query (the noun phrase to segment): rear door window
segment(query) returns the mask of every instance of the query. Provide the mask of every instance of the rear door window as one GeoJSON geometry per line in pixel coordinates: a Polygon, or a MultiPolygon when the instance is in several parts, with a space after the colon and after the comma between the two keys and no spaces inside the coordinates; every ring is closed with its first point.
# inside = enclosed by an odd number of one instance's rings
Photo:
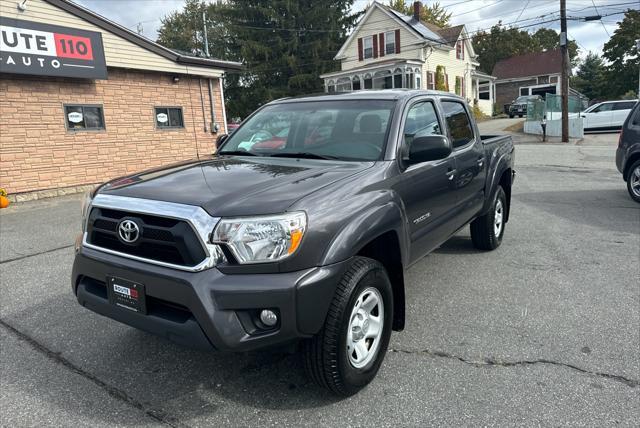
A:
{"type": "Polygon", "coordinates": [[[633,108],[635,104],[635,101],[629,101],[625,102],[620,102],[614,103],[613,110],[629,110],[633,108]]]}
{"type": "Polygon", "coordinates": [[[455,101],[442,101],[442,106],[453,147],[454,149],[462,147],[474,140],[474,133],[470,118],[463,104],[463,103],[455,101]]]}

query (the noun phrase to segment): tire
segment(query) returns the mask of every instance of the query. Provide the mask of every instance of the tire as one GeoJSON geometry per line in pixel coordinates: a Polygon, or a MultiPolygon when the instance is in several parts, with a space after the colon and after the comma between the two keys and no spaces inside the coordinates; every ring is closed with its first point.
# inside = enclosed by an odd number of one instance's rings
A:
{"type": "Polygon", "coordinates": [[[303,356],[305,368],[309,377],[320,386],[326,388],[336,395],[347,396],[353,395],[372,381],[379,369],[386,353],[391,333],[393,316],[393,295],[391,283],[384,267],[377,261],[363,257],[356,257],[339,282],[328,312],[324,325],[318,334],[303,343],[303,356]],[[376,313],[380,321],[379,325],[382,329],[377,338],[366,338],[372,333],[376,313]],[[364,322],[361,316],[366,307],[361,302],[371,302],[371,312],[364,322]],[[357,340],[358,346],[353,347],[354,342],[349,339],[357,340]],[[359,351],[370,351],[359,355],[359,351]],[[360,305],[356,312],[356,304],[360,305]]]}
{"type": "Polygon", "coordinates": [[[632,199],[636,202],[640,203],[640,159],[631,166],[627,179],[627,188],[630,195],[632,199]]]}
{"type": "Polygon", "coordinates": [[[523,115],[519,115],[519,118],[523,118],[523,115]]]}
{"type": "Polygon", "coordinates": [[[514,115],[510,114],[509,113],[509,118],[514,118],[514,115]]]}
{"type": "Polygon", "coordinates": [[[504,220],[507,207],[506,196],[503,187],[498,185],[491,208],[488,213],[475,219],[470,226],[471,236],[473,244],[477,249],[490,251],[499,247],[503,238],[505,229],[505,224],[504,220]],[[498,211],[500,214],[500,227],[498,228],[497,217],[498,211]]]}

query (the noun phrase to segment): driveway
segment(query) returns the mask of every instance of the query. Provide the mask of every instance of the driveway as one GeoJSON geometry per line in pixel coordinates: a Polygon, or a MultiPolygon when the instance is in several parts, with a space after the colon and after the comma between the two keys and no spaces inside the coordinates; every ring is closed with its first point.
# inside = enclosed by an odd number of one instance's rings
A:
{"type": "Polygon", "coordinates": [[[15,205],[0,212],[0,367],[0,426],[383,426],[544,425],[635,426],[640,418],[640,294],[638,255],[640,251],[640,205],[632,202],[614,165],[614,148],[609,143],[592,146],[543,144],[518,145],[512,214],[502,246],[489,254],[473,249],[466,228],[407,273],[407,323],[405,332],[393,334],[388,354],[377,378],[369,387],[349,399],[336,399],[306,380],[298,356],[275,351],[235,355],[195,352],[89,312],[77,304],[69,286],[73,251],[71,246],[80,223],[79,196],[15,205]]]}

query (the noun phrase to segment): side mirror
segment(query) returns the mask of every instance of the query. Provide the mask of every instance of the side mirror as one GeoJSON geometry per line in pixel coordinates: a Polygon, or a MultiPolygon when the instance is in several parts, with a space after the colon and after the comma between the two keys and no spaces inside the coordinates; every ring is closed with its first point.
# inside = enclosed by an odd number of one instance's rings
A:
{"type": "Polygon", "coordinates": [[[215,143],[216,149],[219,149],[224,142],[228,137],[228,134],[223,134],[218,136],[215,143]]]}
{"type": "Polygon", "coordinates": [[[412,163],[418,163],[443,159],[449,156],[452,151],[451,145],[448,138],[442,135],[428,135],[414,138],[410,145],[409,154],[409,161],[412,163]]]}

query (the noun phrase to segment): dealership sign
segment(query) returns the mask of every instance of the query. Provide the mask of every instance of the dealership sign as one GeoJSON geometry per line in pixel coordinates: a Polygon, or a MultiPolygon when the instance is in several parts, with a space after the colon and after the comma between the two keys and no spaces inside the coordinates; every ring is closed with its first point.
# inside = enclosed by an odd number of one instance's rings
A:
{"type": "Polygon", "coordinates": [[[0,72],[7,73],[95,79],[107,79],[107,72],[102,41],[101,33],[8,18],[0,16],[0,72]]]}

